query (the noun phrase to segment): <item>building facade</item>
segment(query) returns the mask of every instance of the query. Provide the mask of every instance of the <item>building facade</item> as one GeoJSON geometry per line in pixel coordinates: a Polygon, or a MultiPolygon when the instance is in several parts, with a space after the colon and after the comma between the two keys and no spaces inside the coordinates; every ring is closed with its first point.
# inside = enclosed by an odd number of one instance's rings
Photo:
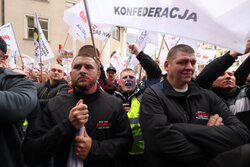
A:
{"type": "MultiPolygon", "coordinates": [[[[68,36],[68,32],[69,26],[63,21],[64,10],[69,8],[76,4],[80,0],[1,0],[0,7],[2,12],[0,14],[1,15],[0,20],[2,25],[8,23],[12,23],[16,37],[20,50],[20,52],[34,58],[34,41],[33,36],[34,28],[34,15],[36,11],[39,21],[44,33],[55,56],[55,58],[49,61],[52,64],[56,62],[56,58],[59,54],[59,45],[64,46],[64,49],[72,49],[75,56],[80,47],[86,44],[92,44],[91,40],[88,38],[84,44],[77,40],[74,40],[70,35],[68,36]]],[[[117,50],[120,46],[121,50],[121,56],[124,57],[126,50],[126,28],[116,27],[116,29],[113,33],[112,37],[105,44],[103,41],[99,41],[95,40],[96,46],[101,52],[101,59],[104,64],[108,62],[111,53],[117,50]]],[[[44,62],[44,64],[48,64],[48,62],[44,62]]],[[[17,62],[20,63],[20,60],[17,62]]]]}

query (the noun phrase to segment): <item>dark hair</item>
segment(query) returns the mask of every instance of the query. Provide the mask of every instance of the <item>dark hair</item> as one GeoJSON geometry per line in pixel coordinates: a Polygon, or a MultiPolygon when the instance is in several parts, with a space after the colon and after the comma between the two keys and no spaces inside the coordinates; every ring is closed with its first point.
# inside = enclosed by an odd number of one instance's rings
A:
{"type": "MultiPolygon", "coordinates": [[[[91,45],[85,45],[81,47],[78,52],[78,55],[82,54],[86,54],[84,53],[89,54],[95,56],[94,47],[91,45]]],[[[100,54],[98,49],[96,48],[98,58],[99,56],[100,58],[100,54]]]]}
{"type": "Polygon", "coordinates": [[[179,51],[187,53],[195,53],[194,49],[188,45],[182,44],[178,44],[180,45],[177,45],[170,49],[169,54],[168,52],[167,60],[172,61],[175,57],[177,52],[179,51]]]}
{"type": "Polygon", "coordinates": [[[97,69],[97,70],[101,70],[100,69],[99,65],[95,58],[96,57],[87,53],[82,53],[84,54],[79,54],[74,58],[72,62],[72,67],[73,65],[73,64],[76,58],[81,56],[82,57],[88,57],[92,58],[95,62],[97,69]]]}

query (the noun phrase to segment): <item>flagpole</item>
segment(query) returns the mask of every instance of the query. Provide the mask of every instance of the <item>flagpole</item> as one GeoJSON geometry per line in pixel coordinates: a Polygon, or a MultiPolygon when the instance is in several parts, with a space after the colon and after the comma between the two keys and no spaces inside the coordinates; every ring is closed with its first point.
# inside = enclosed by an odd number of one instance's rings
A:
{"type": "Polygon", "coordinates": [[[91,21],[89,16],[87,3],[86,0],[83,0],[86,12],[86,15],[88,19],[88,23],[90,32],[93,45],[95,56],[98,57],[97,51],[95,45],[93,34],[91,26],[91,21]]]}
{"type": "Polygon", "coordinates": [[[41,74],[40,83],[42,80],[42,55],[41,51],[40,38],[39,40],[40,36],[39,28],[38,24],[39,26],[39,21],[38,16],[36,16],[37,22],[38,26],[37,24],[38,39],[38,43],[40,55],[40,64],[41,74]]]}
{"type": "Polygon", "coordinates": [[[24,70],[24,63],[22,59],[20,50],[18,44],[18,43],[16,39],[15,33],[13,28],[12,23],[10,23],[11,25],[14,36],[16,43],[18,51],[22,65],[22,70],[24,70]]]}
{"type": "MultiPolygon", "coordinates": [[[[100,57],[101,56],[104,50],[107,45],[108,41],[106,41],[106,42],[100,53],[100,57]]],[[[109,40],[109,39],[108,38],[108,40],[109,40]]]]}
{"type": "Polygon", "coordinates": [[[162,40],[160,48],[157,59],[159,59],[163,45],[164,40],[165,36],[165,33],[162,37],[162,40]]]}
{"type": "Polygon", "coordinates": [[[65,40],[64,44],[62,48],[63,51],[64,49],[69,36],[69,33],[67,33],[67,36],[65,40]]]}
{"type": "Polygon", "coordinates": [[[163,38],[164,42],[169,52],[169,50],[170,50],[166,41],[164,37],[163,38]]]}

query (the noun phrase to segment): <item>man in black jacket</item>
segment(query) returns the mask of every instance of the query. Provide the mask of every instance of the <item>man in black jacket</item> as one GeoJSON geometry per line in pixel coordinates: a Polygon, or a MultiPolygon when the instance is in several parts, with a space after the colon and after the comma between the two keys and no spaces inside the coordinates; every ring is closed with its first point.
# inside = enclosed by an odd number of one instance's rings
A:
{"type": "Polygon", "coordinates": [[[27,76],[20,74],[16,73],[6,68],[3,68],[2,65],[6,66],[5,65],[5,57],[7,46],[4,40],[0,36],[0,160],[1,166],[12,167],[23,167],[23,162],[21,149],[22,137],[22,123],[25,118],[31,113],[36,106],[37,102],[36,89],[32,82],[25,78],[27,76]]]}
{"type": "Polygon", "coordinates": [[[55,65],[52,65],[50,70],[49,73],[49,79],[47,82],[41,83],[38,84],[38,96],[41,108],[43,109],[47,104],[49,100],[50,99],[60,94],[63,94],[68,92],[71,88],[68,84],[66,80],[63,78],[64,74],[64,70],[62,66],[58,64],[53,64],[55,65]]]}
{"type": "Polygon", "coordinates": [[[168,165],[172,167],[204,167],[210,162],[212,158],[218,154],[237,147],[248,142],[250,138],[247,128],[230,112],[228,108],[222,100],[210,91],[200,87],[191,79],[194,73],[196,60],[193,49],[189,46],[185,45],[177,45],[170,50],[166,61],[164,67],[167,72],[167,76],[164,81],[149,88],[144,92],[140,109],[140,121],[146,149],[145,152],[148,162],[148,166],[157,166],[159,167],[168,165]]]}
{"type": "Polygon", "coordinates": [[[100,166],[107,167],[120,166],[124,163],[124,159],[131,148],[132,140],[132,136],[127,116],[120,101],[114,97],[98,89],[97,81],[100,74],[98,65],[92,55],[82,52],[78,53],[84,53],[79,55],[72,61],[72,70],[71,72],[72,84],[74,88],[72,92],[64,95],[58,96],[49,101],[48,104],[41,115],[37,120],[35,126],[29,128],[25,138],[23,148],[26,162],[29,164],[35,164],[51,156],[54,156],[54,167],[66,167],[71,146],[72,142],[73,143],[75,155],[83,161],[85,167],[93,167],[100,166]],[[75,136],[76,132],[83,126],[85,126],[84,136],[75,136]]]}

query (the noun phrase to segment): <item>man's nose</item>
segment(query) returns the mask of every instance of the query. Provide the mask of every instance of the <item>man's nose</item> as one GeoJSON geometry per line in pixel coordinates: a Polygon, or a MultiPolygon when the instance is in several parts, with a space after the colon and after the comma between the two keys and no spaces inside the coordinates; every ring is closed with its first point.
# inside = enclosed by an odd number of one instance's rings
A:
{"type": "Polygon", "coordinates": [[[185,68],[189,70],[193,70],[194,68],[191,62],[189,62],[187,63],[185,68]]]}
{"type": "Polygon", "coordinates": [[[86,69],[83,65],[80,70],[80,72],[82,72],[86,73],[86,69]]]}

